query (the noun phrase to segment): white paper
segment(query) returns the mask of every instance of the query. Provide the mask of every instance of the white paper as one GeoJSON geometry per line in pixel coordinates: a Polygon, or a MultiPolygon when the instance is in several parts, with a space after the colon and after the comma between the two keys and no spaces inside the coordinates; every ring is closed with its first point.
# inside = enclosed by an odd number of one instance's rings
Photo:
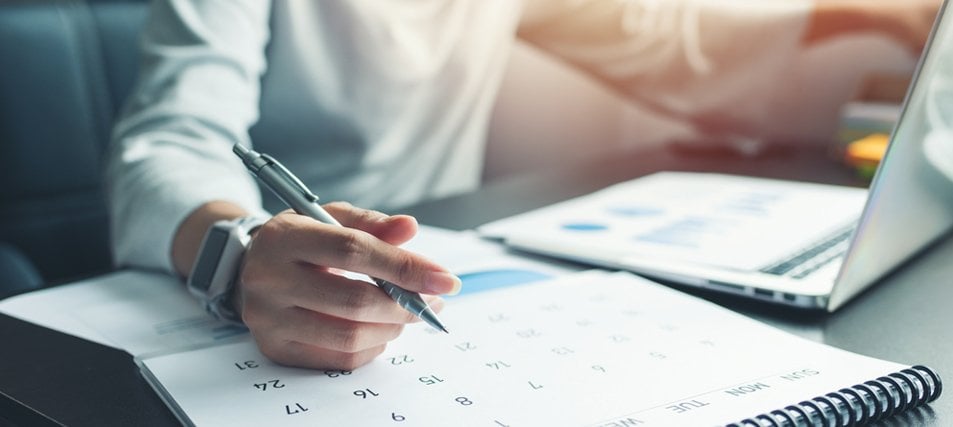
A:
{"type": "Polygon", "coordinates": [[[173,350],[218,342],[245,333],[245,329],[211,318],[187,291],[182,283],[169,275],[134,271],[123,271],[84,281],[12,297],[0,302],[0,312],[85,339],[124,350],[134,355],[173,350]]]}
{"type": "MultiPolygon", "coordinates": [[[[16,296],[0,301],[0,312],[92,341],[124,350],[134,355],[164,352],[221,342],[248,333],[245,329],[210,317],[179,280],[168,275],[137,271],[123,271],[75,283],[16,296]]],[[[499,245],[481,240],[471,233],[462,233],[422,226],[417,236],[404,246],[409,250],[424,254],[459,274],[465,283],[461,295],[490,289],[499,284],[512,285],[541,280],[563,273],[565,269],[510,255],[499,245]]]]}
{"type": "Polygon", "coordinates": [[[140,360],[146,375],[171,405],[195,425],[350,425],[377,426],[416,425],[528,426],[709,425],[733,422],[831,392],[902,369],[902,365],[877,360],[800,339],[701,300],[624,273],[588,272],[495,292],[480,293],[450,301],[441,316],[455,328],[452,334],[441,334],[422,324],[411,325],[375,362],[351,372],[310,370],[276,366],[261,355],[250,340],[140,360]]]}
{"type": "Polygon", "coordinates": [[[756,270],[792,254],[858,219],[866,198],[866,191],[861,189],[713,174],[663,172],[616,185],[589,195],[484,225],[479,230],[485,235],[517,242],[519,247],[599,263],[618,265],[625,259],[663,260],[668,263],[681,262],[742,270],[756,270]]]}

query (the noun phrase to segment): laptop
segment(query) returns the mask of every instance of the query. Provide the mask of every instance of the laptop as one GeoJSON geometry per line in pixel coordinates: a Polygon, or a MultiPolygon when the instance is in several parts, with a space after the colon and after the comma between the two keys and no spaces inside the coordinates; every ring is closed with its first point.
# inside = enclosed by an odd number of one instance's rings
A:
{"type": "Polygon", "coordinates": [[[664,172],[618,184],[598,192],[481,226],[480,233],[519,249],[607,267],[629,270],[646,276],[792,306],[833,311],[953,228],[953,11],[946,2],[941,9],[891,137],[890,144],[869,190],[827,185],[715,174],[664,172]]]}

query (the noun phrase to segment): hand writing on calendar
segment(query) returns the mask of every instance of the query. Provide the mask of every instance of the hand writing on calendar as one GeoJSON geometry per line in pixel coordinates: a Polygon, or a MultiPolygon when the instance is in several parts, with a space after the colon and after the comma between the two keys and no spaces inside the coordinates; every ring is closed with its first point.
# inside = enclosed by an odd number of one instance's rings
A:
{"type": "Polygon", "coordinates": [[[290,211],[278,215],[258,230],[247,253],[241,274],[237,306],[263,353],[279,363],[316,368],[352,369],[369,362],[384,350],[386,343],[398,337],[405,324],[420,320],[372,284],[342,276],[336,269],[363,273],[390,281],[412,291],[421,293],[434,310],[442,309],[442,300],[431,295],[452,292],[459,286],[459,281],[442,267],[420,256],[396,247],[416,235],[417,222],[410,216],[388,216],[381,213],[357,208],[345,203],[329,203],[324,208],[346,227],[327,225],[290,211]]]}
{"type": "MultiPolygon", "coordinates": [[[[442,309],[443,301],[434,295],[459,291],[460,281],[441,266],[421,256],[397,247],[414,236],[417,231],[416,219],[405,215],[389,216],[378,212],[357,208],[346,203],[329,203],[323,207],[345,227],[327,225],[289,210],[275,216],[257,230],[245,255],[233,301],[263,354],[281,364],[312,368],[349,370],[368,363],[383,351],[387,343],[400,335],[405,324],[420,320],[399,306],[384,292],[371,283],[344,277],[341,270],[362,273],[390,281],[408,290],[420,293],[435,312],[442,309]]],[[[200,222],[202,210],[215,209],[217,201],[204,206],[186,220],[183,228],[187,229],[190,219],[200,222]]]]}

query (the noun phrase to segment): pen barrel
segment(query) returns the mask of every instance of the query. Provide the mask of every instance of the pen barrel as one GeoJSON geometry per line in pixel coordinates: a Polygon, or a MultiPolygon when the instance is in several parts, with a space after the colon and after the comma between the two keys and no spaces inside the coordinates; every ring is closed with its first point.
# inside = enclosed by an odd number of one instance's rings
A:
{"type": "Polygon", "coordinates": [[[426,303],[418,293],[408,291],[386,280],[374,278],[374,280],[381,289],[399,305],[410,312],[419,317],[424,310],[428,307],[426,303]]]}
{"type": "Polygon", "coordinates": [[[275,195],[299,214],[311,217],[321,222],[334,225],[341,225],[337,220],[326,211],[318,204],[316,199],[309,199],[302,194],[301,189],[291,184],[275,167],[267,166],[260,169],[256,174],[275,195]]]}
{"type": "MultiPolygon", "coordinates": [[[[253,174],[260,180],[279,198],[299,214],[307,216],[324,223],[338,226],[342,225],[318,204],[318,197],[311,193],[304,184],[283,166],[270,156],[257,154],[257,159],[265,159],[267,163],[258,168],[250,166],[251,151],[237,145],[234,150],[243,160],[253,174]]],[[[439,330],[448,332],[436,315],[419,294],[405,290],[394,284],[382,279],[372,278],[375,283],[400,306],[439,330]]]]}

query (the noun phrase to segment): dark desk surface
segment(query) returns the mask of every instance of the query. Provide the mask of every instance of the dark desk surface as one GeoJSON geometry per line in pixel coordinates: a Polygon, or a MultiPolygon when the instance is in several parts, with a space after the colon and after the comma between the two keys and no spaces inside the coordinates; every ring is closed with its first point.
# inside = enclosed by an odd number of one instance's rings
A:
{"type": "MultiPolygon", "coordinates": [[[[0,315],[0,426],[9,423],[28,425],[175,425],[175,419],[139,375],[130,355],[0,315]]],[[[953,239],[944,239],[832,315],[747,302],[741,299],[693,290],[689,292],[783,328],[820,339],[829,344],[863,354],[909,364],[923,364],[934,368],[949,381],[953,372],[953,334],[948,327],[953,321],[953,280],[953,239]]],[[[416,215],[421,223],[455,229],[463,229],[602,188],[613,183],[662,170],[707,171],[864,186],[850,171],[830,160],[824,152],[814,149],[774,153],[753,159],[715,153],[680,154],[669,151],[636,152],[579,166],[511,179],[489,185],[480,191],[414,206],[401,212],[416,215]]],[[[953,398],[944,395],[929,408],[908,415],[888,424],[953,425],[953,398]]]]}

